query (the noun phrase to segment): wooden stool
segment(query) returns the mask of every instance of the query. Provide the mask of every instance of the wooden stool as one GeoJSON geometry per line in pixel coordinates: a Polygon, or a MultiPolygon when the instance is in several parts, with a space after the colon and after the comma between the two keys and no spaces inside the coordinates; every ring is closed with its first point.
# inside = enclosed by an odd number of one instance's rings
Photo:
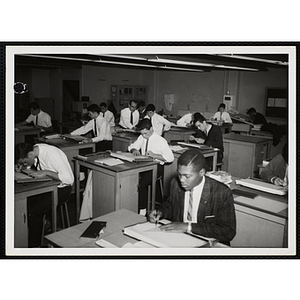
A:
{"type": "MultiPolygon", "coordinates": [[[[61,219],[63,230],[65,227],[65,218],[66,216],[67,228],[71,227],[70,226],[69,215],[68,210],[67,201],[63,203],[57,206],[59,207],[56,208],[60,207],[61,219]]],[[[41,247],[43,244],[44,238],[44,234],[46,219],[46,215],[47,214],[43,215],[42,236],[41,239],[41,247]]]]}

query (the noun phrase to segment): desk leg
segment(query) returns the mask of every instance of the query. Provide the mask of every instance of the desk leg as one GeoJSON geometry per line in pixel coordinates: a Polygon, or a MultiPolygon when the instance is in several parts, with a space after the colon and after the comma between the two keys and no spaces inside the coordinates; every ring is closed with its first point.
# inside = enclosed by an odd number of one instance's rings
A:
{"type": "Polygon", "coordinates": [[[155,203],[156,193],[156,189],[157,173],[158,165],[155,165],[155,166],[152,171],[152,201],[151,199],[152,205],[152,210],[156,209],[155,208],[155,203]]]}
{"type": "Polygon", "coordinates": [[[80,169],[79,164],[77,160],[74,160],[74,167],[75,185],[75,192],[76,196],[75,207],[75,220],[77,225],[79,222],[79,218],[80,200],[80,180],[79,182],[80,171],[79,173],[80,169]]]}
{"type": "Polygon", "coordinates": [[[213,158],[213,171],[216,171],[217,157],[217,153],[219,152],[215,152],[213,158]]]}
{"type": "Polygon", "coordinates": [[[52,193],[52,232],[56,232],[57,226],[57,213],[58,197],[58,188],[55,186],[52,193]]]}

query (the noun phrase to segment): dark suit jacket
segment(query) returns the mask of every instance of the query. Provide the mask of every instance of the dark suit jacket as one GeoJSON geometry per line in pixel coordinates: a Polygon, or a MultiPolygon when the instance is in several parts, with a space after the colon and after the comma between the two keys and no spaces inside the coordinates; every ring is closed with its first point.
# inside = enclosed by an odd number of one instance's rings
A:
{"type": "MultiPolygon", "coordinates": [[[[205,178],[205,182],[202,193],[197,214],[197,223],[192,223],[192,232],[204,236],[218,239],[219,241],[227,244],[232,240],[236,233],[236,221],[234,204],[231,190],[226,185],[206,176],[205,178]],[[215,216],[211,217],[207,218],[207,216],[215,216]]],[[[163,218],[169,219],[175,222],[183,222],[184,204],[184,198],[185,190],[182,188],[177,176],[172,179],[170,187],[170,197],[164,202],[163,202],[159,209],[163,214],[163,218]]]]}
{"type": "Polygon", "coordinates": [[[220,127],[212,124],[212,126],[208,133],[207,137],[202,131],[198,130],[199,131],[195,134],[193,135],[197,138],[200,138],[198,137],[205,139],[205,145],[220,149],[220,150],[218,153],[217,161],[218,163],[222,162],[224,149],[223,144],[223,136],[220,127]]]}

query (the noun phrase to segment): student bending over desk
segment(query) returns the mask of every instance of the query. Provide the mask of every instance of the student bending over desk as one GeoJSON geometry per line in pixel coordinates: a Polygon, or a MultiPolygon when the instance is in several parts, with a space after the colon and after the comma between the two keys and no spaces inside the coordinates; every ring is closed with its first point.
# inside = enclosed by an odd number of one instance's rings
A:
{"type": "MultiPolygon", "coordinates": [[[[37,170],[29,175],[38,178],[49,177],[61,183],[58,187],[58,205],[59,205],[69,200],[71,194],[71,190],[74,180],[72,169],[64,152],[58,148],[54,146],[46,144],[37,144],[33,146],[31,144],[23,143],[15,145],[15,163],[16,161],[15,171],[20,172],[22,168],[35,167],[37,170]]],[[[40,246],[40,242],[41,240],[43,215],[47,214],[51,209],[51,199],[47,194],[45,195],[37,196],[32,198],[29,207],[29,247],[36,247],[40,246]]]]}
{"type": "MultiPolygon", "coordinates": [[[[217,126],[206,122],[206,120],[204,116],[200,114],[196,117],[194,119],[194,125],[198,128],[198,132],[195,134],[190,136],[190,140],[193,140],[200,144],[204,144],[208,146],[212,146],[213,148],[217,148],[221,151],[218,152],[217,159],[217,163],[222,163],[224,149],[223,144],[223,138],[221,129],[217,126]]],[[[212,166],[213,161],[210,157],[207,161],[208,167],[211,168],[212,166]]]]}
{"type": "Polygon", "coordinates": [[[39,104],[36,102],[32,102],[28,105],[28,109],[29,109],[31,113],[27,118],[26,120],[16,124],[16,128],[17,127],[25,125],[30,125],[28,124],[33,123],[35,128],[39,128],[43,131],[48,133],[53,131],[53,129],[50,115],[40,109],[39,104]]]}
{"type": "MultiPolygon", "coordinates": [[[[147,155],[159,160],[163,162],[172,162],[174,159],[174,155],[167,142],[163,137],[154,132],[150,120],[146,118],[139,122],[137,127],[141,134],[135,142],[128,147],[128,151],[132,152],[135,156],[143,155],[147,155]]],[[[141,214],[144,214],[147,206],[147,200],[148,194],[147,187],[151,184],[152,178],[150,172],[145,172],[140,174],[139,187],[139,210],[142,210],[141,214]]],[[[163,170],[163,166],[159,164],[158,169],[158,177],[162,174],[163,170]]]]}
{"type": "Polygon", "coordinates": [[[87,107],[89,117],[92,119],[85,125],[71,132],[71,135],[82,135],[87,133],[91,131],[93,132],[94,136],[93,138],[87,138],[82,141],[84,143],[92,143],[92,142],[96,143],[96,152],[108,150],[112,150],[112,141],[111,130],[110,126],[108,122],[105,118],[100,115],[100,110],[99,106],[95,104],[91,104],[91,105],[87,107]]]}
{"type": "Polygon", "coordinates": [[[274,157],[268,164],[262,172],[260,176],[264,181],[273,183],[274,184],[280,186],[287,186],[288,184],[288,144],[285,144],[282,150],[282,153],[274,157]]]}
{"type": "Polygon", "coordinates": [[[205,176],[206,162],[201,152],[197,149],[191,149],[184,152],[178,159],[178,177],[173,178],[171,182],[170,193],[169,197],[157,210],[153,210],[149,215],[149,221],[152,222],[165,218],[171,220],[171,224],[160,226],[161,230],[177,232],[184,232],[188,231],[210,238],[216,238],[221,242],[228,245],[236,233],[236,220],[235,211],[232,193],[229,187],[211,178],[205,176]]]}

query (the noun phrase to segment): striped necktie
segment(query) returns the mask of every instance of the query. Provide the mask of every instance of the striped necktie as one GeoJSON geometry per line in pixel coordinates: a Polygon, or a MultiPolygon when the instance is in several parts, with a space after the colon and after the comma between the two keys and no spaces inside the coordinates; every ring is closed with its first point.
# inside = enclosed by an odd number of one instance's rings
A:
{"type": "Polygon", "coordinates": [[[193,191],[192,189],[189,193],[189,202],[187,214],[187,219],[188,221],[192,221],[192,217],[193,203],[193,191]]]}

